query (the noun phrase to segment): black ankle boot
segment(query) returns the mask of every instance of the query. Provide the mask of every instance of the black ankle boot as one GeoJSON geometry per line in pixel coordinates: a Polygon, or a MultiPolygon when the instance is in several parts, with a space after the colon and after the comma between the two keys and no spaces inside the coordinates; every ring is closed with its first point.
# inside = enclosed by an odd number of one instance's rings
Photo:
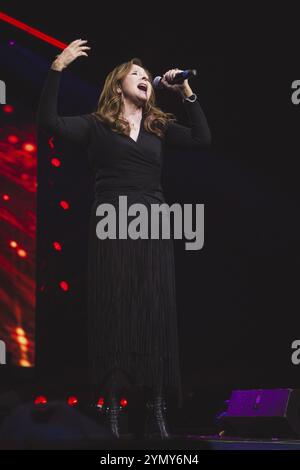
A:
{"type": "Polygon", "coordinates": [[[154,397],[154,399],[150,400],[146,403],[147,411],[145,426],[145,430],[144,437],[147,439],[154,438],[169,439],[171,436],[169,432],[168,427],[166,420],[166,413],[167,409],[165,400],[162,395],[158,395],[154,397]]]}
{"type": "Polygon", "coordinates": [[[119,400],[115,397],[110,397],[106,406],[105,407],[106,422],[110,430],[115,438],[120,438],[120,429],[119,416],[121,411],[121,407],[119,403],[119,400]]]}

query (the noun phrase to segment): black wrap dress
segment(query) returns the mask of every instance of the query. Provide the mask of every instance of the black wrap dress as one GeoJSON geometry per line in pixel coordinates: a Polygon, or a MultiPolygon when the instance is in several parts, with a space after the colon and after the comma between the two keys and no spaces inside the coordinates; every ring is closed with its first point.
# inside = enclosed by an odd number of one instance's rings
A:
{"type": "Polygon", "coordinates": [[[210,133],[205,116],[197,98],[195,102],[182,101],[189,123],[188,127],[170,121],[163,138],[145,130],[142,119],[138,137],[136,141],[129,136],[114,132],[92,114],[65,117],[57,115],[57,103],[61,73],[50,68],[40,100],[38,114],[38,124],[51,134],[84,146],[88,152],[90,164],[95,176],[95,196],[90,215],[89,246],[87,281],[88,304],[87,313],[90,361],[92,381],[97,392],[111,386],[121,389],[135,385],[175,395],[181,404],[182,388],[179,355],[175,284],[174,243],[172,239],[98,239],[96,232],[96,226],[99,219],[95,212],[100,203],[112,203],[118,215],[119,195],[127,195],[127,204],[142,203],[151,209],[151,204],[166,203],[161,183],[165,146],[181,149],[199,148],[210,143],[210,133]]]}

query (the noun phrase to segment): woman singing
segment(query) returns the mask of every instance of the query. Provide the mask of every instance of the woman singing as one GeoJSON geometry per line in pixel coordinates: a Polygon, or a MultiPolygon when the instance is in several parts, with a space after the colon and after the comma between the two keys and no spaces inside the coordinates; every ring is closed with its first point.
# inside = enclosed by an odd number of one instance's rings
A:
{"type": "Polygon", "coordinates": [[[210,130],[197,98],[186,79],[182,84],[171,85],[171,81],[179,70],[174,68],[163,75],[161,83],[179,96],[189,118],[189,127],[178,124],[172,114],[164,112],[156,106],[151,74],[143,66],[139,59],[133,59],[118,66],[108,74],[95,112],[78,116],[64,117],[57,115],[57,99],[62,71],[80,56],[87,56],[88,47],[85,40],[78,39],[72,42],[52,63],[41,97],[38,112],[38,124],[52,135],[61,137],[83,146],[88,150],[89,160],[95,176],[95,199],[91,209],[87,284],[88,288],[88,324],[91,377],[95,394],[104,393],[106,398],[108,422],[115,437],[120,437],[119,421],[120,415],[119,400],[120,394],[134,386],[141,387],[147,392],[148,418],[145,437],[157,435],[162,438],[170,437],[165,415],[167,397],[173,394],[181,406],[182,400],[182,388],[179,362],[174,260],[174,245],[172,239],[118,238],[100,239],[95,232],[99,217],[95,215],[97,207],[103,203],[113,204],[118,215],[119,196],[127,196],[127,205],[141,203],[150,209],[152,204],[163,204],[165,200],[161,184],[161,174],[165,148],[199,148],[210,144],[210,130]]]}

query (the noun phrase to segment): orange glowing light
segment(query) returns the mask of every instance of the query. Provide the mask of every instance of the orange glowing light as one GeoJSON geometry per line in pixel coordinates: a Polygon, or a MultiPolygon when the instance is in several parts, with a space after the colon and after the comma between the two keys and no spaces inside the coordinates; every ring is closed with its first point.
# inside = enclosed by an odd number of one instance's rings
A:
{"type": "Polygon", "coordinates": [[[31,367],[32,365],[28,360],[22,359],[19,361],[19,365],[22,367],[31,367]]]}
{"type": "Polygon", "coordinates": [[[36,150],[36,146],[34,144],[27,142],[25,143],[24,143],[22,147],[23,147],[24,150],[28,152],[32,152],[36,150]]]}
{"type": "Polygon", "coordinates": [[[26,258],[27,256],[27,252],[25,250],[21,249],[17,250],[17,252],[18,256],[22,258],[26,258]]]}
{"type": "Polygon", "coordinates": [[[17,326],[16,330],[15,330],[17,335],[21,336],[25,336],[25,331],[22,329],[24,328],[18,327],[17,326]]]}

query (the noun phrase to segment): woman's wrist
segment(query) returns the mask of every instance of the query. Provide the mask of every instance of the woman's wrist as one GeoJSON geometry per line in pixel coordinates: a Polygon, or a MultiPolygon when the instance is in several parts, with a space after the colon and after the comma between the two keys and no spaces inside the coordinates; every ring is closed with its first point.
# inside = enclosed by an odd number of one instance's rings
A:
{"type": "Polygon", "coordinates": [[[184,85],[180,90],[180,93],[183,99],[188,98],[193,95],[193,92],[190,86],[188,85],[190,84],[188,84],[184,85]]]}
{"type": "Polygon", "coordinates": [[[55,59],[52,64],[51,67],[51,69],[58,71],[62,71],[65,67],[63,65],[59,60],[60,59],[55,59]]]}

